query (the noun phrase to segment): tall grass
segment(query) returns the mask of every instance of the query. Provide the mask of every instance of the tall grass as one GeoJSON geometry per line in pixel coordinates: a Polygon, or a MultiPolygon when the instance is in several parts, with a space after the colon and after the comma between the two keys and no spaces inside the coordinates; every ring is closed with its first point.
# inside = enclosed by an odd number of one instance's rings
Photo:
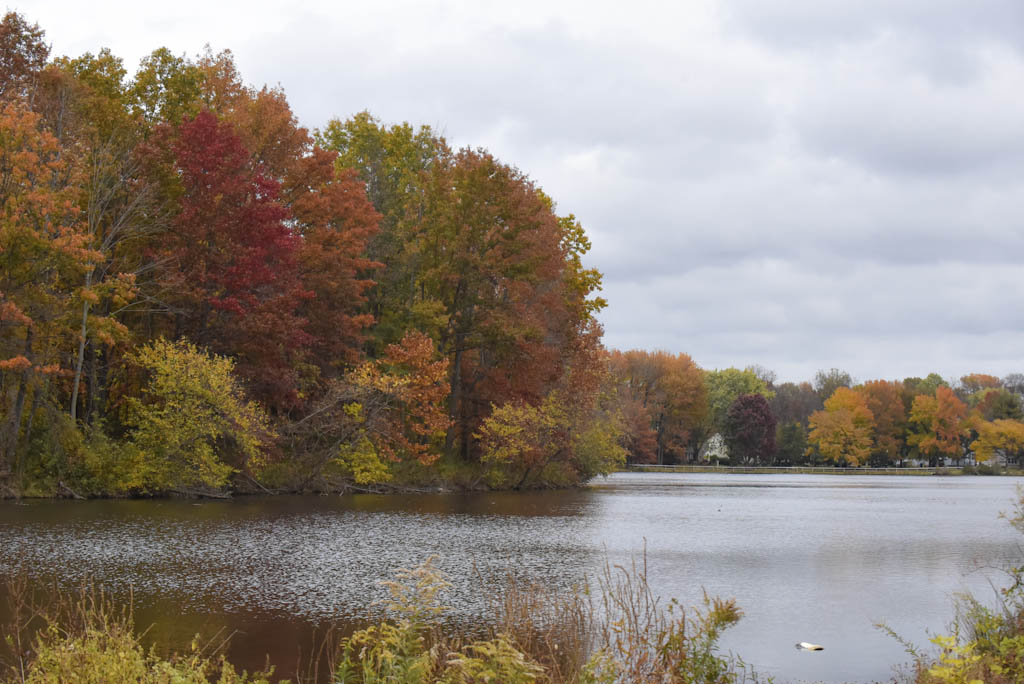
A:
{"type": "MultiPolygon", "coordinates": [[[[729,684],[757,680],[741,661],[718,652],[720,634],[743,616],[734,602],[706,597],[701,607],[684,611],[675,600],[663,605],[648,583],[645,558],[626,566],[606,564],[596,579],[565,593],[508,578],[489,592],[490,621],[483,633],[472,634],[444,628],[443,593],[450,583],[431,558],[416,568],[399,571],[386,585],[390,595],[385,607],[386,619],[345,637],[325,640],[330,681],[336,684],[621,684],[634,683],[729,684]]],[[[187,653],[162,658],[143,649],[132,625],[131,606],[119,607],[95,589],[39,594],[22,578],[9,588],[15,622],[6,630],[8,647],[0,680],[4,684],[79,682],[83,684],[105,682],[258,684],[270,681],[271,673],[239,674],[219,654],[223,644],[200,647],[195,641],[187,653]]],[[[325,680],[314,664],[300,680],[325,680]]]]}
{"type": "Polygon", "coordinates": [[[23,575],[9,581],[7,588],[12,622],[4,627],[4,642],[0,652],[0,682],[7,684],[117,684],[130,682],[140,684],[206,684],[214,680],[220,684],[269,684],[270,671],[253,675],[238,672],[218,653],[224,645],[223,640],[203,645],[194,640],[188,653],[162,658],[142,647],[132,619],[132,601],[118,605],[95,586],[87,585],[74,592],[56,590],[40,591],[23,575]]]}

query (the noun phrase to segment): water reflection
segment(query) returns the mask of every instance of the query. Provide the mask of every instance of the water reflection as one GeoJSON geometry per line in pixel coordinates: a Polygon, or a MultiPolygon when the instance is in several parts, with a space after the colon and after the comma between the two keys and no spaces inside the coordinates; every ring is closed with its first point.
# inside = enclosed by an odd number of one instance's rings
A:
{"type": "Polygon", "coordinates": [[[239,631],[230,654],[246,668],[260,667],[268,653],[286,675],[300,649],[310,646],[313,627],[338,618],[357,624],[378,614],[373,602],[385,597],[377,581],[435,554],[456,585],[446,598],[454,619],[471,625],[487,617],[478,578],[514,576],[566,589],[598,571],[604,561],[627,562],[646,547],[650,579],[658,591],[690,603],[700,600],[702,586],[711,593],[737,597],[747,616],[728,636],[727,645],[780,680],[868,681],[887,678],[890,665],[904,658],[900,647],[871,626],[881,619],[911,639],[925,643],[925,628],[941,629],[951,616],[950,593],[965,588],[985,589],[985,577],[974,568],[1011,562],[1019,552],[1013,531],[995,517],[1010,506],[1016,482],[1008,478],[988,478],[671,475],[647,473],[611,477],[584,491],[455,495],[246,498],[230,502],[140,501],[42,502],[0,505],[0,574],[23,568],[39,575],[55,575],[68,586],[91,576],[116,592],[134,588],[139,626],[155,625],[151,636],[187,644],[194,632],[239,631]],[[802,639],[827,644],[825,653],[796,652],[791,644],[802,639]]]}

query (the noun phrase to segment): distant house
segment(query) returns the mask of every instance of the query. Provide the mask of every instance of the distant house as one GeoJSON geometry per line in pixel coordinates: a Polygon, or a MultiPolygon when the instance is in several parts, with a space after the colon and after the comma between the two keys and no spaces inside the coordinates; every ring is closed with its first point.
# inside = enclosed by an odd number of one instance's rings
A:
{"type": "Polygon", "coordinates": [[[720,433],[716,433],[708,439],[701,453],[701,458],[706,461],[713,462],[720,460],[727,460],[729,457],[728,449],[723,436],[720,433]]]}

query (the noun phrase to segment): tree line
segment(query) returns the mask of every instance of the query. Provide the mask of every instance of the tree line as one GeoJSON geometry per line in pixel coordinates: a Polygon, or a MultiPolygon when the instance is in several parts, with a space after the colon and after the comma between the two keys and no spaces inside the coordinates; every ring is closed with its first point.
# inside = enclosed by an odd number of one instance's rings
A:
{"type": "Polygon", "coordinates": [[[312,132],[298,123],[282,89],[245,84],[229,51],[188,57],[157,48],[130,77],[121,59],[105,49],[75,57],[52,57],[42,29],[14,12],[0,21],[0,492],[19,494],[143,494],[173,491],[213,492],[228,488],[301,490],[400,481],[513,487],[573,483],[614,467],[623,457],[599,322],[601,274],[582,263],[591,243],[574,215],[558,214],[555,203],[521,171],[479,148],[454,149],[429,127],[386,125],[364,112],[312,132]]]}
{"type": "Polygon", "coordinates": [[[1015,373],[1002,378],[980,373],[968,374],[951,384],[937,374],[892,381],[872,380],[854,385],[850,374],[836,369],[818,372],[812,382],[777,383],[775,373],[760,366],[707,371],[698,367],[688,355],[636,350],[609,354],[623,416],[623,444],[631,463],[677,464],[710,461],[754,465],[791,465],[890,466],[910,463],[934,466],[969,463],[1020,464],[1024,449],[1024,374],[1015,373]]]}
{"type": "Polygon", "coordinates": [[[781,383],[764,368],[703,371],[684,353],[605,350],[599,321],[601,273],[583,263],[591,244],[581,224],[518,169],[477,148],[454,149],[430,127],[383,123],[365,111],[311,131],[298,123],[282,88],[255,87],[244,82],[229,51],[187,56],[156,48],[130,76],[121,59],[105,49],[75,57],[52,57],[42,29],[10,11],[0,22],[0,495],[140,495],[181,492],[340,490],[376,486],[534,487],[570,485],[631,462],[677,463],[727,457],[734,462],[880,464],[907,461],[1019,459],[1022,436],[1019,378],[967,376],[952,388],[939,377],[857,385],[839,371],[820,373],[813,383],[781,383]]]}

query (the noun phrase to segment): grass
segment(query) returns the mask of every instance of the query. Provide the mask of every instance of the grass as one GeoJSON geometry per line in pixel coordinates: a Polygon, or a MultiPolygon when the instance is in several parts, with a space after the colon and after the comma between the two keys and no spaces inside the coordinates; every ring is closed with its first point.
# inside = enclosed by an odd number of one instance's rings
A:
{"type": "MultiPolygon", "coordinates": [[[[685,611],[675,600],[663,605],[648,585],[645,560],[626,566],[606,565],[601,575],[574,591],[558,594],[538,585],[507,582],[488,594],[493,619],[480,635],[444,629],[442,597],[448,581],[430,559],[418,567],[401,571],[386,585],[390,593],[385,620],[343,638],[326,637],[321,648],[327,652],[328,672],[318,672],[315,663],[299,681],[329,681],[335,684],[620,684],[632,683],[731,684],[757,681],[757,676],[738,659],[718,652],[718,641],[723,631],[741,619],[742,613],[733,601],[706,597],[703,606],[685,611]]],[[[131,605],[118,606],[89,586],[77,592],[38,592],[22,577],[8,587],[14,621],[4,630],[6,647],[0,671],[1,684],[33,684],[135,682],[146,684],[196,684],[213,681],[223,684],[263,684],[271,681],[272,670],[251,675],[237,672],[220,654],[225,640],[212,640],[202,647],[196,639],[187,652],[162,657],[144,649],[133,627],[131,605]]]]}

